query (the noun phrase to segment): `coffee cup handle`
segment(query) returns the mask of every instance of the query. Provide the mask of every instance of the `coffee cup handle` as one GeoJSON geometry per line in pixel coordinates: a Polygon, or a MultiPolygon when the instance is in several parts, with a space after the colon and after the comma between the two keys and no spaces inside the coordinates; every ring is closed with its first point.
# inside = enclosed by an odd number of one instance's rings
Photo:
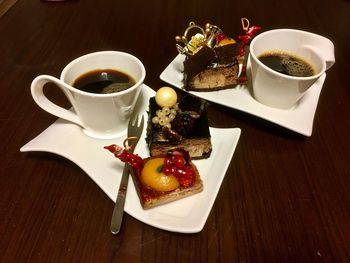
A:
{"type": "Polygon", "coordinates": [[[325,60],[326,64],[326,70],[327,70],[333,66],[335,62],[334,47],[334,45],[332,41],[327,38],[318,35],[314,35],[314,39],[313,39],[312,43],[304,45],[303,44],[304,47],[309,49],[316,53],[325,60]]]}
{"type": "Polygon", "coordinates": [[[79,118],[75,113],[57,105],[47,98],[43,91],[44,85],[50,82],[56,84],[62,91],[67,97],[72,104],[72,97],[68,90],[69,90],[69,86],[67,84],[56,78],[48,75],[40,75],[33,80],[31,86],[31,93],[34,100],[38,105],[40,107],[44,110],[60,118],[70,121],[79,125],[83,127],[83,125],[79,118]]]}

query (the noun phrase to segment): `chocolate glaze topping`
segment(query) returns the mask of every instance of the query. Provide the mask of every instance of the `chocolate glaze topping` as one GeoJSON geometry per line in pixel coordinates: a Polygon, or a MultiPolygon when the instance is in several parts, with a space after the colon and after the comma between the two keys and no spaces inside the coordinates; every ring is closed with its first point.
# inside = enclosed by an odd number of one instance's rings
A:
{"type": "Polygon", "coordinates": [[[237,57],[239,54],[239,43],[232,44],[216,47],[212,49],[207,46],[202,47],[197,53],[192,56],[186,56],[184,63],[184,79],[186,83],[198,74],[204,70],[209,68],[213,68],[231,66],[235,64],[238,64],[237,57]]]}
{"type": "MultiPolygon", "coordinates": [[[[208,102],[199,98],[189,95],[185,95],[182,99],[179,104],[182,111],[194,111],[199,114],[199,117],[195,119],[195,122],[191,131],[187,134],[186,138],[210,138],[210,134],[208,122],[207,113],[208,102]]],[[[161,108],[157,104],[154,97],[151,97],[149,101],[148,123],[147,128],[147,134],[146,141],[149,145],[155,142],[164,142],[168,140],[164,134],[162,128],[157,124],[153,124],[151,120],[156,115],[156,111],[161,108]]]]}

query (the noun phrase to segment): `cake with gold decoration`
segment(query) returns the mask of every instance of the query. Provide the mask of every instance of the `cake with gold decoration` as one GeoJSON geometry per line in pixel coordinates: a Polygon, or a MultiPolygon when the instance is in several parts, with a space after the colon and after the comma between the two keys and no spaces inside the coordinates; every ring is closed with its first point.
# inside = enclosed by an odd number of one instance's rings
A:
{"type": "Polygon", "coordinates": [[[241,65],[247,55],[243,46],[247,44],[260,28],[256,26],[250,27],[248,19],[242,19],[242,24],[245,34],[238,37],[238,42],[232,38],[225,35],[223,31],[217,26],[207,23],[204,29],[193,22],[190,22],[182,37],[176,36],[177,48],[180,53],[185,55],[184,66],[184,89],[192,91],[211,91],[232,88],[239,84],[245,84],[247,81],[245,74],[245,68],[241,65]],[[198,32],[190,37],[191,32],[197,32],[198,32]]]}

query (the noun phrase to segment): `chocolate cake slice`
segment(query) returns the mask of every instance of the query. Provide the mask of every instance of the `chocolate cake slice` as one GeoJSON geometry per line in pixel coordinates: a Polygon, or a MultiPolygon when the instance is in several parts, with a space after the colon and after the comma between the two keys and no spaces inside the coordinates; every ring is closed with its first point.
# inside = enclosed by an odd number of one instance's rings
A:
{"type": "Polygon", "coordinates": [[[147,134],[146,141],[149,147],[151,156],[157,156],[166,154],[170,149],[181,148],[188,151],[192,159],[200,159],[209,157],[212,150],[211,137],[208,123],[207,112],[208,103],[206,101],[190,95],[187,95],[179,102],[176,117],[171,122],[171,127],[166,126],[162,126],[157,123],[153,123],[152,119],[156,116],[158,111],[162,109],[156,102],[155,97],[150,97],[149,104],[147,134]]]}
{"type": "Polygon", "coordinates": [[[193,22],[190,22],[188,27],[185,31],[183,36],[176,36],[175,39],[177,43],[176,46],[179,53],[186,56],[184,63],[184,89],[192,91],[211,91],[232,88],[239,84],[247,84],[246,71],[246,67],[243,61],[246,61],[247,55],[245,51],[245,47],[261,27],[255,26],[249,27],[249,20],[242,17],[242,27],[245,32],[244,35],[238,36],[238,43],[232,38],[225,35],[223,31],[217,26],[207,23],[204,29],[193,22]],[[240,67],[240,63],[242,69],[240,74],[240,67]],[[190,32],[195,32],[195,34],[190,34],[190,32]]]}
{"type": "Polygon", "coordinates": [[[187,56],[184,62],[184,76],[185,90],[202,91],[217,90],[231,88],[238,83],[239,66],[237,58],[239,51],[239,47],[237,43],[233,44],[230,44],[213,48],[206,46],[202,47],[198,52],[191,56],[187,56]]]}

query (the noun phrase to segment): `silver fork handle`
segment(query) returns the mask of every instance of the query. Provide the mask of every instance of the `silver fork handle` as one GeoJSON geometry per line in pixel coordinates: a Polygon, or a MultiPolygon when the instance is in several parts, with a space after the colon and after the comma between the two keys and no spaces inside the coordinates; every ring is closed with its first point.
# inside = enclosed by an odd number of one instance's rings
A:
{"type": "Polygon", "coordinates": [[[117,197],[112,216],[110,229],[113,235],[114,234],[118,234],[120,230],[124,212],[124,206],[125,202],[128,183],[129,175],[129,171],[130,167],[129,164],[125,164],[118,192],[117,197]]]}

